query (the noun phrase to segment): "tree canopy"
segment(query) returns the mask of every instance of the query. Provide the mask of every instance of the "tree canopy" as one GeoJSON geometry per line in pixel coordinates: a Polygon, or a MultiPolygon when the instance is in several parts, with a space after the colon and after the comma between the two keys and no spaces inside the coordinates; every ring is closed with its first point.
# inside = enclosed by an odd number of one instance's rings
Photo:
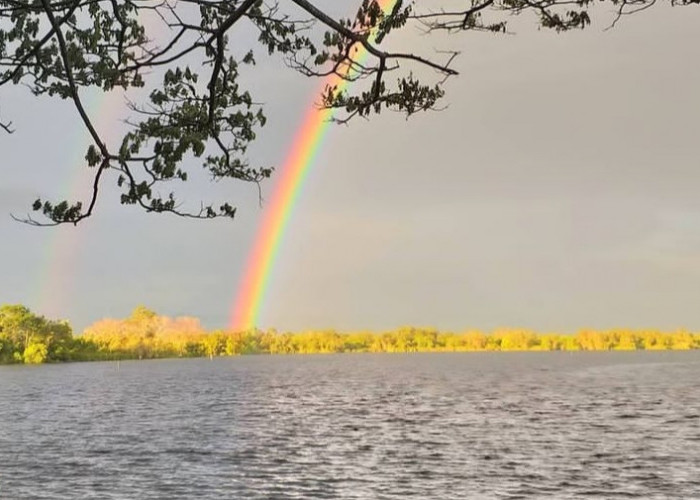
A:
{"type": "MultiPolygon", "coordinates": [[[[376,0],[362,0],[354,17],[337,16],[329,2],[310,0],[0,0],[0,86],[24,85],[31,93],[70,101],[91,142],[85,154],[85,163],[93,172],[92,192],[87,200],[54,202],[38,199],[31,208],[41,216],[21,219],[34,225],[77,223],[93,213],[103,182],[115,182],[121,191],[121,204],[140,206],[148,212],[164,212],[195,218],[234,217],[236,209],[229,203],[204,203],[194,212],[183,209],[173,188],[162,196],[159,186],[174,181],[184,182],[199,164],[213,180],[229,179],[257,183],[271,176],[274,168],[251,164],[245,152],[267,120],[263,109],[242,77],[261,57],[280,56],[288,68],[307,76],[357,82],[348,87],[329,82],[320,97],[319,106],[336,110],[335,119],[341,122],[390,110],[410,115],[435,108],[444,94],[444,79],[457,73],[452,65],[456,52],[425,51],[425,46],[385,49],[394,32],[417,27],[428,33],[509,32],[509,20],[515,15],[530,14],[537,27],[561,32],[589,27],[594,4],[612,5],[617,13],[612,22],[653,6],[657,0],[444,0],[429,3],[397,0],[386,13],[376,0]],[[140,99],[129,101],[130,129],[113,145],[100,135],[84,102],[85,92],[125,92],[131,89],[143,89],[140,99]]],[[[0,128],[10,134],[14,130],[10,118],[0,115],[0,128]]],[[[700,0],[669,0],[672,5],[699,4],[700,0]]]]}
{"type": "Polygon", "coordinates": [[[41,363],[49,359],[56,360],[70,360],[70,351],[76,348],[71,327],[67,322],[51,320],[34,314],[27,308],[21,305],[1,305],[0,310],[0,363],[7,362],[41,363]]]}
{"type": "Polygon", "coordinates": [[[665,332],[653,329],[636,330],[621,328],[606,330],[583,329],[574,334],[542,333],[520,328],[500,328],[487,333],[474,329],[458,332],[442,332],[432,328],[401,327],[390,331],[377,332],[361,331],[344,333],[329,329],[298,332],[252,329],[239,331],[205,330],[197,318],[187,316],[174,318],[159,315],[140,305],[125,319],[102,319],[89,326],[80,336],[74,336],[68,322],[51,320],[36,315],[23,305],[0,305],[0,364],[18,363],[35,364],[50,362],[74,361],[228,356],[246,354],[287,354],[385,352],[395,353],[418,352],[536,351],[674,350],[700,349],[700,333],[681,329],[665,332]]]}

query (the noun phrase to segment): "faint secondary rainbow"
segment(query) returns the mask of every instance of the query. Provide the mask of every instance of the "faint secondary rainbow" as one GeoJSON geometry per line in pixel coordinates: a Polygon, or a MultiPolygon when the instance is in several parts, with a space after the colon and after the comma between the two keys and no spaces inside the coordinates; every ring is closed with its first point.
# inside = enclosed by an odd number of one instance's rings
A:
{"type": "MultiPolygon", "coordinates": [[[[85,222],[77,228],[72,225],[66,224],[51,229],[52,233],[46,240],[43,260],[38,268],[35,292],[36,298],[32,302],[40,313],[52,318],[66,318],[72,308],[75,297],[74,291],[79,273],[79,264],[88,232],[85,222]]],[[[65,181],[57,190],[56,199],[64,199],[72,203],[81,200],[85,206],[87,197],[91,194],[94,172],[86,168],[85,153],[92,140],[81,121],[75,116],[77,126],[68,142],[71,146],[64,160],[71,165],[66,168],[65,181]]],[[[118,138],[120,131],[113,126],[125,109],[124,92],[117,89],[107,93],[98,89],[81,89],[80,96],[83,104],[86,108],[94,126],[102,137],[108,141],[118,138]]],[[[159,30],[154,16],[146,16],[139,19],[147,30],[159,30]]]]}
{"type": "MultiPolygon", "coordinates": [[[[233,306],[229,327],[234,330],[246,330],[256,327],[278,253],[292,213],[328,129],[333,110],[319,109],[313,108],[304,116],[280,171],[269,202],[251,248],[233,306]]],[[[350,83],[334,74],[324,80],[322,87],[336,85],[339,91],[346,89],[350,83]]],[[[378,0],[380,7],[386,11],[393,6],[396,0],[378,0]]],[[[362,63],[367,55],[367,50],[359,46],[356,58],[362,63]]]]}
{"type": "MultiPolygon", "coordinates": [[[[51,229],[45,247],[44,257],[38,269],[36,308],[40,313],[52,318],[65,318],[73,307],[74,291],[78,269],[78,263],[82,257],[81,252],[84,246],[82,241],[87,235],[87,229],[84,225],[78,228],[67,224],[51,229]]],[[[91,141],[82,124],[73,133],[73,138],[67,142],[72,145],[66,159],[70,166],[66,169],[65,182],[57,190],[57,199],[65,199],[72,203],[82,198],[84,204],[85,193],[90,193],[92,186],[93,174],[86,168],[85,153],[91,141]]],[[[113,121],[119,117],[119,112],[123,107],[123,96],[114,94],[110,95],[99,91],[81,93],[82,102],[93,119],[93,124],[99,132],[109,128],[113,121]]]]}

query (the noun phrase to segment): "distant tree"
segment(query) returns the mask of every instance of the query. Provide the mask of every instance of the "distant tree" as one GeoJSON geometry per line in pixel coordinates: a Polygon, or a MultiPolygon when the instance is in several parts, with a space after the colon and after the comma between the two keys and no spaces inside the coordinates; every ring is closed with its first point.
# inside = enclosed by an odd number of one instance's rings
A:
{"type": "Polygon", "coordinates": [[[432,350],[437,346],[437,331],[433,329],[418,329],[414,331],[414,342],[417,350],[423,351],[427,351],[432,350]]]}
{"type": "Polygon", "coordinates": [[[618,350],[635,350],[639,348],[640,342],[637,335],[633,331],[627,330],[623,330],[614,332],[614,348],[618,350]]]}
{"type": "Polygon", "coordinates": [[[529,350],[537,344],[537,339],[534,333],[526,330],[501,330],[494,333],[499,336],[501,339],[500,348],[505,351],[512,350],[529,350]]]}
{"type": "MultiPolygon", "coordinates": [[[[76,223],[92,214],[100,191],[110,172],[121,191],[121,204],[137,205],[149,212],[166,212],[195,218],[234,217],[235,209],[229,202],[202,204],[200,209],[189,211],[181,207],[174,190],[160,194],[161,185],[170,181],[186,181],[198,161],[212,180],[229,179],[258,183],[273,173],[269,166],[250,166],[245,151],[267,121],[261,105],[257,104],[252,89],[245,87],[240,75],[251,70],[262,54],[279,54],[288,67],[310,77],[337,75],[338,79],[357,81],[347,91],[332,83],[323,90],[319,106],[338,110],[338,122],[391,109],[409,115],[434,108],[444,94],[443,81],[456,73],[451,64],[456,53],[433,52],[427,55],[424,47],[384,49],[393,32],[418,27],[428,33],[490,32],[506,34],[511,16],[529,13],[539,27],[559,32],[584,28],[592,22],[589,13],[594,4],[612,5],[618,12],[613,24],[622,17],[652,7],[656,0],[442,0],[435,2],[396,1],[386,13],[375,0],[358,1],[357,13],[348,19],[332,13],[342,8],[314,0],[162,0],[151,2],[129,0],[0,0],[0,85],[22,85],[35,95],[70,100],[90,142],[84,160],[94,173],[92,192],[86,202],[36,200],[32,208],[46,218],[37,221],[30,216],[21,220],[36,224],[76,223]],[[113,145],[100,135],[85,104],[86,91],[104,92],[129,91],[130,130],[113,145]],[[361,48],[368,53],[367,59],[361,58],[361,48]]],[[[698,4],[700,0],[669,0],[672,5],[698,4]]],[[[0,128],[12,133],[12,123],[5,118],[0,128]]]]}
{"type": "Polygon", "coordinates": [[[562,344],[561,340],[559,336],[555,334],[544,334],[539,337],[539,346],[541,350],[549,351],[558,350],[562,349],[562,344]]]}
{"type": "Polygon", "coordinates": [[[23,360],[25,364],[38,364],[42,363],[46,361],[48,356],[48,348],[45,343],[39,342],[32,342],[24,349],[23,356],[23,360]]]}
{"type": "Polygon", "coordinates": [[[154,320],[157,316],[156,312],[153,311],[142,305],[138,305],[140,306],[135,307],[130,316],[130,320],[137,324],[147,324],[154,320]]]}
{"type": "Polygon", "coordinates": [[[16,346],[19,352],[23,352],[34,338],[42,336],[42,331],[45,321],[44,319],[33,314],[27,307],[20,305],[4,305],[0,307],[0,330],[6,338],[16,346]]]}
{"type": "Polygon", "coordinates": [[[694,348],[695,342],[693,336],[688,332],[684,330],[680,330],[671,335],[668,343],[671,349],[685,350],[694,348]]]}
{"type": "Polygon", "coordinates": [[[5,362],[18,361],[37,363],[56,359],[56,353],[66,349],[73,341],[72,329],[68,323],[64,321],[49,320],[33,313],[26,307],[22,305],[1,305],[0,310],[0,360],[5,362]]]}
{"type": "Polygon", "coordinates": [[[645,331],[641,332],[641,339],[642,347],[647,350],[663,349],[665,341],[663,336],[660,331],[650,330],[645,331]]]}
{"type": "Polygon", "coordinates": [[[197,356],[204,352],[208,353],[203,342],[205,337],[203,329],[198,319],[187,317],[171,318],[159,315],[153,311],[143,306],[137,306],[126,319],[103,319],[89,326],[83,333],[84,339],[97,345],[102,352],[108,353],[117,358],[129,357],[148,358],[170,356],[197,356]]]}
{"type": "Polygon", "coordinates": [[[576,337],[578,343],[583,350],[611,350],[614,346],[614,337],[608,332],[603,332],[591,330],[580,330],[576,337]]]}
{"type": "Polygon", "coordinates": [[[264,350],[272,354],[289,354],[294,352],[294,348],[292,335],[288,333],[279,333],[273,330],[270,330],[265,333],[261,342],[264,350]]]}
{"type": "Polygon", "coordinates": [[[488,341],[487,337],[481,332],[472,330],[467,332],[463,335],[463,340],[462,344],[466,350],[474,350],[476,351],[485,349],[487,347],[488,341]]]}
{"type": "Polygon", "coordinates": [[[228,335],[225,342],[224,351],[226,355],[230,356],[243,354],[244,352],[246,342],[245,341],[245,334],[242,332],[235,332],[228,335]]]}
{"type": "Polygon", "coordinates": [[[226,340],[222,331],[216,331],[208,334],[203,338],[202,343],[203,349],[206,355],[211,358],[218,356],[225,352],[226,340]]]}

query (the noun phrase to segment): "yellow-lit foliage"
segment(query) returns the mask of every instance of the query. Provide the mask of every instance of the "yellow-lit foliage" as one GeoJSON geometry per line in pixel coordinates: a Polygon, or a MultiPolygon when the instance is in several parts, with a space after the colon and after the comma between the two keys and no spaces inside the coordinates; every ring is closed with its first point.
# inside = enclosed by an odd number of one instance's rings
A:
{"type": "Polygon", "coordinates": [[[433,328],[401,327],[395,330],[375,333],[366,331],[342,333],[333,330],[305,331],[296,333],[267,330],[230,331],[218,330],[206,334],[196,318],[170,318],[159,316],[144,308],[138,308],[126,320],[102,320],[86,330],[83,337],[97,344],[106,358],[129,357],[203,356],[230,356],[244,354],[270,354],[366,352],[548,351],[666,349],[700,349],[700,335],[683,330],[672,332],[621,329],[603,330],[583,329],[573,335],[554,333],[539,334],[527,329],[503,328],[487,333],[476,330],[468,330],[462,333],[440,332],[433,328]]]}
{"type": "Polygon", "coordinates": [[[243,331],[205,331],[198,319],[190,317],[171,318],[159,315],[143,306],[138,307],[126,319],[103,319],[88,327],[81,337],[72,337],[71,326],[64,322],[53,322],[34,316],[22,306],[3,306],[0,325],[0,362],[16,362],[35,363],[68,360],[219,356],[229,356],[245,354],[271,354],[365,352],[446,352],[483,351],[546,351],[670,349],[683,350],[700,348],[700,334],[682,330],[672,331],[616,329],[605,330],[583,329],[572,335],[550,332],[541,334],[527,329],[503,328],[487,333],[470,329],[460,333],[441,332],[433,328],[401,327],[395,330],[374,333],[366,331],[341,333],[334,330],[313,330],[296,333],[254,329],[243,331]]]}
{"type": "Polygon", "coordinates": [[[115,358],[130,357],[145,358],[179,356],[199,356],[203,354],[208,354],[207,343],[212,335],[206,335],[198,319],[189,317],[172,318],[160,316],[140,305],[132,312],[131,316],[123,320],[109,319],[100,320],[86,329],[83,334],[83,338],[96,344],[101,352],[113,354],[115,358]]]}

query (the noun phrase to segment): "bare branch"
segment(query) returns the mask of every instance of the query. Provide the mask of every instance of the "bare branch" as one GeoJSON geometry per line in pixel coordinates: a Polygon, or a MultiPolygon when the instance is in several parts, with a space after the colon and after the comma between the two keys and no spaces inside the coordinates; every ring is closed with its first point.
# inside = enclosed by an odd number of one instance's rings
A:
{"type": "Polygon", "coordinates": [[[9,135],[10,134],[14,133],[14,129],[12,129],[12,122],[10,122],[4,123],[0,122],[0,128],[1,128],[6,131],[9,135]]]}

